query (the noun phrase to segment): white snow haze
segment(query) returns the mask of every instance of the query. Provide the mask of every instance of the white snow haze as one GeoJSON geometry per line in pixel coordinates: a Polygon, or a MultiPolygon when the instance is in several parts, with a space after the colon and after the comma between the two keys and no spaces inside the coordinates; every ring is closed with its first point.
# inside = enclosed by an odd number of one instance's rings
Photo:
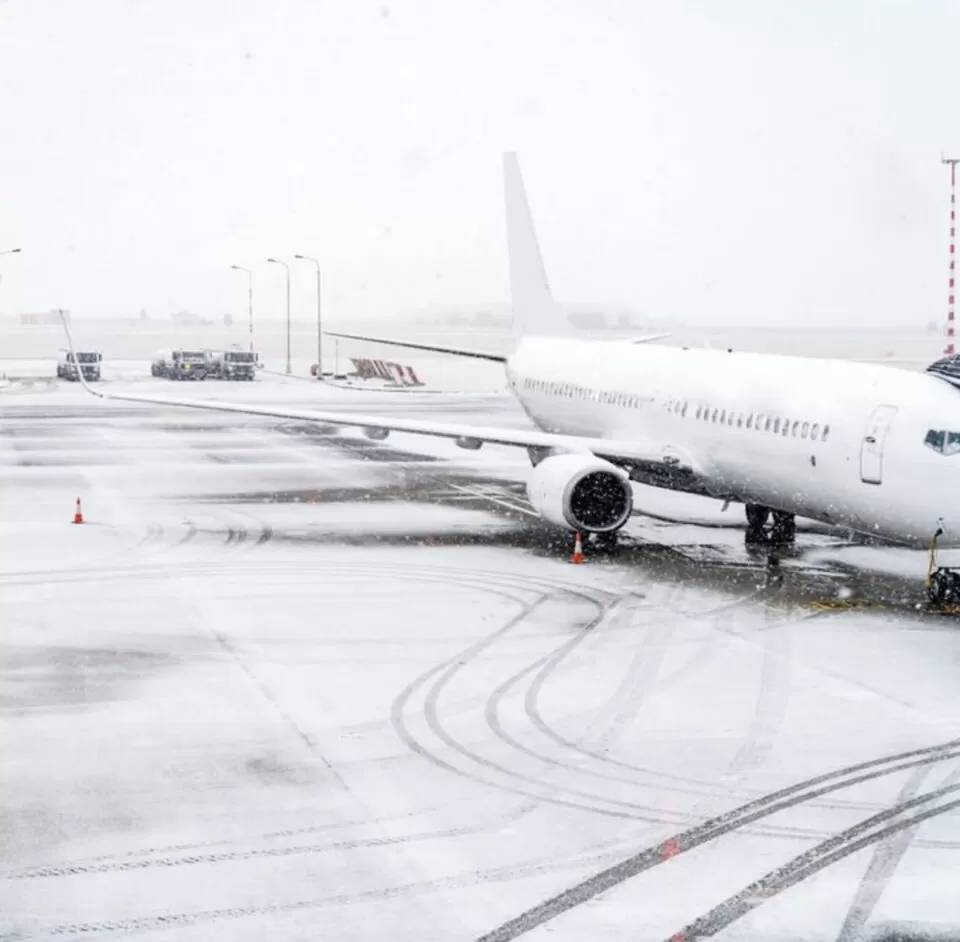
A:
{"type": "MultiPolygon", "coordinates": [[[[21,255],[0,257],[0,315],[65,307],[77,315],[244,312],[247,286],[232,264],[253,268],[262,318],[283,315],[283,271],[264,260],[301,253],[322,258],[326,301],[334,318],[392,316],[433,304],[504,302],[507,294],[499,157],[505,149],[519,152],[555,293],[562,300],[628,304],[653,316],[706,324],[903,326],[939,318],[946,297],[947,175],[940,152],[960,147],[955,64],[960,8],[948,0],[808,0],[802,4],[756,0],[653,2],[646,0],[203,0],[7,0],[0,4],[0,249],[23,247],[21,255]]],[[[307,313],[314,302],[312,270],[294,268],[294,307],[307,313]]]]}

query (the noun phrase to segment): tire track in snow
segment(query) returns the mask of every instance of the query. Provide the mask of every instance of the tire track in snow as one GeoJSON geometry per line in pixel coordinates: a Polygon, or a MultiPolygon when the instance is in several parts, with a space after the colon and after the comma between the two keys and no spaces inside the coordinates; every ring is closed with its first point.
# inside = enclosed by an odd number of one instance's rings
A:
{"type": "MultiPolygon", "coordinates": [[[[863,932],[876,906],[892,879],[903,857],[913,842],[919,830],[919,824],[904,829],[883,839],[877,843],[869,864],[838,935],[838,942],[858,942],[863,936],[863,932]]],[[[914,797],[932,769],[928,766],[917,770],[909,777],[897,799],[897,804],[902,805],[914,797]]],[[[953,785],[960,782],[960,767],[944,781],[943,785],[953,785]]]]}
{"type": "Polygon", "coordinates": [[[960,792],[960,784],[952,783],[897,804],[829,838],[731,896],[671,936],[670,940],[680,939],[689,942],[714,935],[789,888],[815,875],[833,864],[873,844],[893,838],[904,832],[914,831],[924,822],[960,809],[960,797],[940,804],[939,800],[960,792]]]}
{"type": "MultiPolygon", "coordinates": [[[[3,874],[3,878],[12,880],[39,877],[69,876],[147,868],[152,866],[165,867],[269,856],[323,852],[346,844],[313,845],[302,848],[257,849],[245,851],[204,852],[207,847],[234,844],[235,840],[217,842],[196,842],[165,847],[141,849],[121,856],[113,855],[59,864],[43,865],[18,872],[3,874]],[[156,856],[143,860],[132,860],[128,858],[194,851],[177,859],[156,856]]],[[[326,569],[337,569],[339,575],[352,575],[368,580],[373,576],[391,576],[409,580],[412,575],[419,580],[481,591],[521,605],[530,605],[529,596],[536,595],[538,601],[548,591],[570,592],[568,583],[544,577],[515,575],[486,570],[471,570],[458,566],[452,572],[444,567],[408,566],[404,567],[369,565],[337,564],[326,569]],[[480,574],[471,578],[473,572],[480,574]]],[[[484,828],[460,828],[432,833],[426,831],[393,838],[375,837],[357,840],[351,847],[373,846],[446,837],[484,828]]],[[[247,841],[286,838],[341,828],[338,823],[252,836],[247,841]]],[[[343,823],[342,827],[375,827],[389,820],[402,820],[418,816],[422,810],[384,818],[366,818],[343,823]]],[[[308,568],[305,573],[315,576],[315,568],[308,568]]]]}
{"type": "MultiPolygon", "coordinates": [[[[629,686],[630,674],[624,679],[627,695],[622,714],[618,714],[616,728],[607,741],[600,744],[600,748],[585,745],[560,732],[545,719],[540,703],[543,688],[554,672],[556,664],[545,664],[533,681],[525,696],[525,712],[534,727],[548,739],[575,754],[579,754],[598,763],[644,776],[648,779],[642,784],[667,780],[681,784],[705,786],[709,783],[640,766],[609,755],[609,739],[615,737],[633,719],[652,691],[641,686],[632,692],[629,686]]],[[[663,677],[655,689],[661,691],[670,687],[695,669],[700,667],[715,655],[718,633],[713,633],[707,642],[701,645],[691,659],[663,677]]],[[[699,612],[680,613],[667,619],[675,619],[674,624],[687,619],[717,618],[750,605],[760,597],[760,593],[755,592],[719,606],[699,612]]],[[[652,664],[644,668],[637,662],[643,652],[638,652],[633,665],[652,674],[650,681],[654,682],[659,674],[659,668],[654,674],[652,664]]],[[[641,784],[634,779],[625,777],[623,781],[635,784],[641,784]]]]}
{"type": "MultiPolygon", "coordinates": [[[[466,665],[522,624],[529,615],[547,599],[543,598],[532,604],[501,628],[414,679],[395,700],[391,712],[393,726],[399,737],[410,750],[435,765],[455,775],[494,789],[549,804],[618,817],[632,817],[629,812],[601,809],[538,791],[538,780],[495,763],[473,752],[450,736],[439,721],[436,704],[443,687],[466,665]],[[424,715],[431,730],[446,747],[472,764],[477,763],[488,770],[484,775],[461,767],[428,747],[412,733],[406,718],[407,707],[414,694],[431,683],[426,695],[424,715]],[[518,784],[505,784],[497,779],[498,775],[514,780],[518,784]]],[[[598,611],[580,631],[588,632],[602,621],[606,613],[603,603],[596,603],[598,611]]]]}
{"type": "MultiPolygon", "coordinates": [[[[560,859],[552,855],[501,867],[492,868],[430,880],[416,881],[389,887],[351,892],[336,892],[310,899],[186,912],[167,912],[146,916],[88,922],[62,923],[0,933],[0,942],[19,942],[30,939],[145,932],[259,917],[304,912],[336,906],[363,904],[461,889],[472,886],[510,882],[543,874],[582,869],[586,865],[603,863],[616,855],[605,852],[560,859]]],[[[708,922],[696,922],[670,936],[670,942],[682,939],[686,942],[712,935],[794,883],[867,846],[905,829],[919,826],[923,821],[960,809],[960,798],[928,808],[923,807],[956,792],[960,785],[952,785],[885,812],[827,841],[749,887],[734,898],[708,922]],[[896,820],[908,810],[915,813],[896,820]]],[[[523,933],[499,936],[489,932],[482,939],[512,939],[523,933]]]]}
{"type": "Polygon", "coordinates": [[[960,738],[933,746],[886,756],[838,769],[773,792],[675,834],[624,859],[612,866],[546,900],[478,937],[477,942],[509,942],[639,875],[691,850],[778,813],[832,792],[903,771],[960,757],[960,738]]]}

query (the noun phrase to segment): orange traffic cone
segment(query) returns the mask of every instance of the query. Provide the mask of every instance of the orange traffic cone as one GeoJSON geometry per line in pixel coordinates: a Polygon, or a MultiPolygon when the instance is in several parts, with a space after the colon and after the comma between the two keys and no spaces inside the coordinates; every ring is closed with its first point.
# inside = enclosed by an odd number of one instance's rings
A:
{"type": "Polygon", "coordinates": [[[82,513],[81,504],[81,500],[77,496],[75,508],[75,512],[72,523],[77,524],[82,524],[84,521],[82,513]]]}
{"type": "Polygon", "coordinates": [[[584,555],[583,553],[581,535],[579,531],[576,534],[573,554],[571,560],[572,563],[579,564],[584,562],[584,555]]]}

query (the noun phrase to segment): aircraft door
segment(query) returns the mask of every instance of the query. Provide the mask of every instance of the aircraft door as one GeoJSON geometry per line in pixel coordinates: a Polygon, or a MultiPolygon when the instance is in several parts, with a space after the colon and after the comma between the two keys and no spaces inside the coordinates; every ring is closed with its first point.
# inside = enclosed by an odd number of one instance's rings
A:
{"type": "Polygon", "coordinates": [[[883,459],[883,449],[885,440],[893,419],[897,411],[896,407],[888,405],[881,405],[875,409],[867,424],[861,444],[861,480],[865,483],[878,485],[882,483],[883,459]]]}

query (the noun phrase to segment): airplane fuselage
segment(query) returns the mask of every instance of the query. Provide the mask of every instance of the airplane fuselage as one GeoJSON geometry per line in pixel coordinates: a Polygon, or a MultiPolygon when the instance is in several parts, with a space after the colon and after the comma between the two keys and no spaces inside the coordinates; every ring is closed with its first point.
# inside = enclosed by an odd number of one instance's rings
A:
{"type": "Polygon", "coordinates": [[[960,515],[952,511],[960,479],[960,433],[954,454],[927,444],[929,432],[960,432],[960,391],[930,375],[884,366],[844,361],[560,338],[525,338],[507,364],[511,387],[530,417],[545,432],[657,442],[692,456],[706,492],[784,511],[912,545],[927,545],[939,522],[944,528],[941,545],[960,546],[960,515]]]}

